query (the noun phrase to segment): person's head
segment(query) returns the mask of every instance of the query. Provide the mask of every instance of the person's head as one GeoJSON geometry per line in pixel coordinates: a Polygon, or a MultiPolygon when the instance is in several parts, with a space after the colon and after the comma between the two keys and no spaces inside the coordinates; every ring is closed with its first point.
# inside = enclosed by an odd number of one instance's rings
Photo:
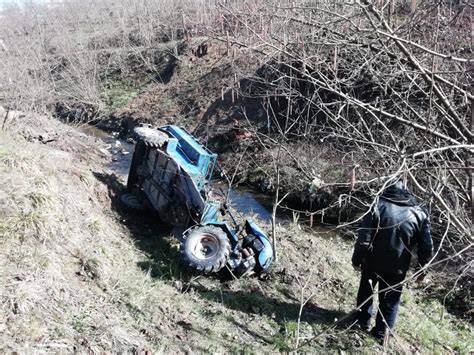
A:
{"type": "Polygon", "coordinates": [[[393,188],[400,189],[405,189],[404,183],[401,178],[397,178],[397,180],[391,185],[393,188]]]}
{"type": "Polygon", "coordinates": [[[412,193],[405,188],[403,180],[400,177],[389,182],[387,186],[382,193],[382,197],[390,201],[399,205],[408,206],[413,206],[417,204],[416,198],[412,194],[412,193]]]}
{"type": "Polygon", "coordinates": [[[392,191],[406,191],[407,189],[405,188],[403,180],[400,178],[396,178],[396,179],[391,181],[387,186],[385,189],[385,192],[392,191]]]}

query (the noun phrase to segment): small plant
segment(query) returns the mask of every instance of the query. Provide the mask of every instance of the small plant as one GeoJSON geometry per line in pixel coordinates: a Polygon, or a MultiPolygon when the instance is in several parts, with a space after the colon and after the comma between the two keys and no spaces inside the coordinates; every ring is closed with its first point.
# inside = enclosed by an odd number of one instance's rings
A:
{"type": "Polygon", "coordinates": [[[292,218],[290,226],[290,230],[294,231],[297,230],[301,230],[301,227],[299,223],[300,221],[300,213],[298,212],[293,211],[292,214],[292,218]]]}
{"type": "Polygon", "coordinates": [[[74,316],[73,317],[72,323],[72,327],[76,332],[80,333],[84,332],[86,326],[84,322],[84,316],[78,316],[76,315],[74,316]]]}
{"type": "Polygon", "coordinates": [[[32,192],[27,195],[27,196],[30,201],[31,201],[32,205],[35,209],[47,206],[47,205],[51,204],[51,196],[49,196],[41,192],[32,192]]]}
{"type": "Polygon", "coordinates": [[[98,234],[102,229],[102,222],[98,219],[93,219],[88,225],[89,230],[94,234],[98,234]]]}
{"type": "Polygon", "coordinates": [[[294,343],[293,339],[295,338],[298,326],[296,322],[292,321],[284,321],[280,326],[279,332],[273,337],[273,341],[275,346],[279,351],[286,352],[292,350],[292,344],[294,343]]]}
{"type": "Polygon", "coordinates": [[[50,184],[47,177],[45,176],[36,176],[33,181],[33,185],[38,188],[46,188],[50,186],[50,184]]]}
{"type": "Polygon", "coordinates": [[[44,218],[37,210],[33,210],[29,211],[24,209],[18,211],[14,217],[10,221],[10,228],[11,232],[20,234],[19,237],[22,242],[24,241],[27,235],[32,235],[39,238],[44,230],[44,218]]]}
{"type": "Polygon", "coordinates": [[[46,269],[50,264],[50,260],[46,254],[38,252],[39,251],[35,249],[34,253],[33,254],[34,257],[38,266],[42,269],[46,269]]]}
{"type": "Polygon", "coordinates": [[[80,274],[81,274],[88,277],[92,279],[96,279],[100,277],[100,265],[99,260],[95,257],[82,257],[79,259],[79,263],[81,268],[80,274]]]}

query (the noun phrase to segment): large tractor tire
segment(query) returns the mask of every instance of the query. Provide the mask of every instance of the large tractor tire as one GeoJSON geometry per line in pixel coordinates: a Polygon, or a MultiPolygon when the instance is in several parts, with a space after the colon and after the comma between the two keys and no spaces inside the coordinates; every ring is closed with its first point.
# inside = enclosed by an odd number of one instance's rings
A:
{"type": "Polygon", "coordinates": [[[203,226],[192,229],[187,235],[184,236],[184,240],[181,244],[181,259],[185,266],[205,273],[217,272],[224,267],[228,260],[231,250],[230,242],[225,232],[221,229],[215,226],[203,226]]]}
{"type": "Polygon", "coordinates": [[[168,135],[164,132],[154,129],[147,127],[138,127],[133,130],[133,138],[138,142],[143,141],[145,145],[157,148],[162,148],[169,139],[168,135]]]}

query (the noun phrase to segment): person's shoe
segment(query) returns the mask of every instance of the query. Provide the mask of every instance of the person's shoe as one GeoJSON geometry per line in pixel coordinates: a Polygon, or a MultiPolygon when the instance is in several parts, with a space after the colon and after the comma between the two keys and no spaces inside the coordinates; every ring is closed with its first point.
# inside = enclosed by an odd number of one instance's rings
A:
{"type": "Polygon", "coordinates": [[[379,332],[374,326],[370,331],[370,335],[380,344],[383,345],[385,336],[384,334],[379,332]]]}

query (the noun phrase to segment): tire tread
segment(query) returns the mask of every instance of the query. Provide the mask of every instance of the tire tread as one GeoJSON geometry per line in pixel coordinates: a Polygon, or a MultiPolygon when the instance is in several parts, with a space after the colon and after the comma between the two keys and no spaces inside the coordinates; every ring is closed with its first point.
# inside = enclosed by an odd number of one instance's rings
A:
{"type": "Polygon", "coordinates": [[[227,236],[223,230],[215,226],[200,226],[192,229],[185,237],[181,245],[180,257],[184,265],[191,269],[197,270],[206,274],[216,272],[223,268],[229,259],[231,246],[227,236]],[[192,256],[190,252],[187,251],[186,244],[191,236],[192,239],[194,233],[201,229],[205,229],[207,233],[212,233],[220,241],[221,247],[217,254],[214,258],[207,260],[200,260],[192,256]]]}

